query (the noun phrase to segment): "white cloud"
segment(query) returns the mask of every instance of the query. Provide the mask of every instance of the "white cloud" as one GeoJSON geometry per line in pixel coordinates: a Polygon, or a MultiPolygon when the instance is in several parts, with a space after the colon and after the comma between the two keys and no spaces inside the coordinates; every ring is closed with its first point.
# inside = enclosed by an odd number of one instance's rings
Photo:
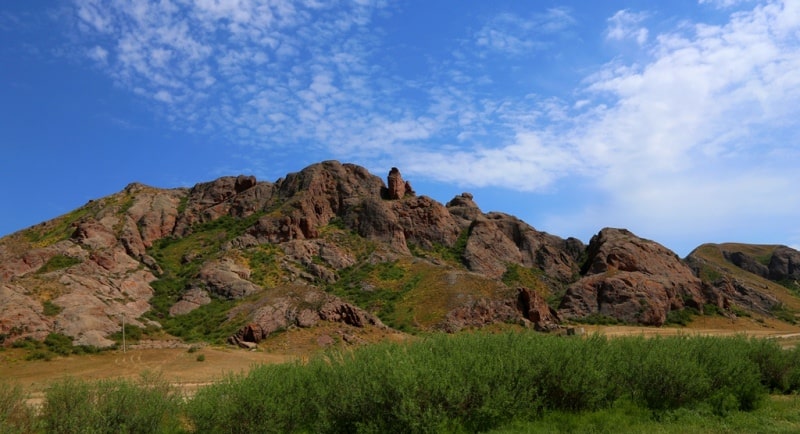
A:
{"type": "Polygon", "coordinates": [[[750,3],[754,0],[699,0],[699,4],[708,4],[718,8],[725,9],[745,3],[750,3]]]}
{"type": "Polygon", "coordinates": [[[550,43],[542,36],[549,34],[560,32],[574,25],[576,22],[567,9],[561,8],[551,8],[543,13],[534,15],[528,18],[523,17],[509,13],[501,13],[490,20],[475,34],[475,42],[477,47],[507,54],[520,55],[530,51],[539,50],[547,47],[550,43]]]}
{"type": "MultiPolygon", "coordinates": [[[[800,3],[767,0],[751,10],[734,11],[724,25],[681,22],[676,30],[653,35],[643,24],[651,16],[622,9],[609,19],[604,36],[610,40],[635,40],[639,45],[638,64],[614,60],[587,76],[580,88],[563,96],[493,93],[496,78],[487,72],[486,57],[493,53],[517,60],[548,46],[547,36],[569,31],[577,23],[568,9],[553,9],[537,15],[500,14],[486,21],[449,59],[433,59],[430,77],[400,77],[380,61],[379,32],[369,28],[376,4],[314,2],[219,0],[102,3],[92,0],[76,0],[75,13],[92,59],[106,61],[106,71],[124,88],[167,104],[176,128],[222,136],[227,141],[283,152],[299,143],[308,148],[307,159],[319,154],[366,163],[385,162],[426,178],[473,186],[499,186],[524,191],[549,191],[565,180],[593,185],[587,193],[606,200],[552,220],[575,226],[585,219],[596,230],[598,219],[639,223],[653,230],[694,227],[702,208],[706,229],[730,215],[755,221],[771,215],[796,217],[800,204],[790,188],[800,182],[796,100],[800,99],[800,3]]],[[[734,7],[720,0],[714,5],[734,7]]]]}
{"type": "Polygon", "coordinates": [[[153,95],[153,98],[161,102],[168,103],[168,104],[173,102],[173,98],[172,96],[168,91],[164,90],[160,90],[153,95]]]}
{"type": "Polygon", "coordinates": [[[632,12],[628,10],[620,10],[608,19],[608,28],[606,32],[607,39],[617,40],[634,39],[639,45],[643,45],[647,40],[649,32],[647,28],[640,26],[641,22],[647,18],[647,14],[642,12],[638,13],[632,12]]]}
{"type": "Polygon", "coordinates": [[[99,46],[95,46],[87,51],[87,56],[91,59],[102,64],[104,64],[107,62],[108,52],[107,50],[99,46]]]}

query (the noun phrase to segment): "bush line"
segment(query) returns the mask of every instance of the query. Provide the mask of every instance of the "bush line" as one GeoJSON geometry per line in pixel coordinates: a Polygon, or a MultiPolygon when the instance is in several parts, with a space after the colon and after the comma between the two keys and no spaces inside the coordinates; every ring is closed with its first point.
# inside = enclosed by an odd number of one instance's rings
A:
{"type": "Polygon", "coordinates": [[[596,335],[580,338],[567,338],[529,333],[435,335],[407,344],[378,343],[351,351],[329,352],[302,363],[256,366],[247,374],[229,376],[185,399],[163,381],[150,375],[137,382],[119,380],[90,383],[69,379],[53,384],[45,393],[45,401],[37,417],[20,411],[24,397],[17,388],[0,388],[0,427],[5,432],[156,432],[249,433],[286,432],[348,433],[361,432],[480,432],[567,414],[611,414],[630,408],[634,415],[644,412],[657,421],[677,411],[699,410],[716,418],[757,409],[769,393],[797,393],[800,389],[800,349],[784,350],[774,341],[741,337],[712,337],[690,336],[650,338],[630,337],[609,339],[596,335]]]}

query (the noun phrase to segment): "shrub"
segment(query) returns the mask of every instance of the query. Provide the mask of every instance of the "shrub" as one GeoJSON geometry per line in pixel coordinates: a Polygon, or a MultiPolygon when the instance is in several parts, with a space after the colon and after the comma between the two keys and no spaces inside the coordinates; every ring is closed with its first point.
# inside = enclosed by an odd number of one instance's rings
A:
{"type": "Polygon", "coordinates": [[[93,383],[83,382],[68,378],[50,386],[46,392],[41,417],[48,433],[124,432],[131,433],[180,432],[180,397],[170,385],[156,376],[144,373],[137,383],[124,380],[106,380],[93,383]]]}
{"type": "Polygon", "coordinates": [[[67,268],[74,265],[81,263],[82,261],[81,259],[73,257],[60,254],[57,254],[52,257],[41,267],[37,271],[38,274],[41,274],[49,272],[67,268]]]}
{"type": "Polygon", "coordinates": [[[47,300],[42,303],[43,307],[43,314],[46,316],[55,316],[59,314],[63,309],[59,306],[49,300],[47,300]]]}
{"type": "Polygon", "coordinates": [[[25,403],[26,397],[19,386],[11,386],[4,383],[0,383],[0,432],[10,434],[35,432],[38,425],[34,410],[25,403]]]}

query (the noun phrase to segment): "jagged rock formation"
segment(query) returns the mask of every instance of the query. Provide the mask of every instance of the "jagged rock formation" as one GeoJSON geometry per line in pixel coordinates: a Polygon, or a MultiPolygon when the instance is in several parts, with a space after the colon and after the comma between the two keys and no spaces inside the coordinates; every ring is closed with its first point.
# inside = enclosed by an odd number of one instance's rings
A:
{"type": "Polygon", "coordinates": [[[306,328],[315,326],[319,321],[339,322],[356,327],[365,327],[369,325],[381,328],[386,327],[379,318],[349,303],[343,301],[336,297],[317,291],[300,291],[301,296],[297,294],[292,294],[268,300],[261,300],[249,315],[252,321],[242,328],[228,339],[229,343],[246,348],[251,348],[274,333],[292,326],[306,328]]]}
{"type": "Polygon", "coordinates": [[[676,255],[657,243],[639,238],[625,230],[605,228],[593,237],[588,248],[588,259],[582,271],[583,277],[568,288],[559,308],[559,313],[566,318],[577,318],[594,314],[606,315],[627,322],[659,326],[665,324],[669,310],[678,310],[688,306],[701,310],[705,302],[700,279],[676,255]]]}
{"type": "Polygon", "coordinates": [[[403,180],[399,170],[394,166],[390,171],[387,180],[387,186],[388,184],[387,193],[388,199],[395,200],[403,199],[407,195],[413,196],[415,194],[409,182],[403,180]]]}
{"type": "Polygon", "coordinates": [[[646,325],[662,325],[670,311],[691,307],[699,312],[710,303],[730,315],[734,306],[769,316],[776,307],[800,308],[788,289],[800,279],[800,252],[781,245],[755,251],[725,247],[712,257],[698,250],[684,261],[662,246],[620,229],[604,229],[586,246],[579,240],[544,233],[515,217],[497,212],[483,213],[468,192],[456,196],[445,205],[415,192],[394,167],[384,182],[361,167],[327,160],[272,182],[259,181],[251,176],[225,177],[188,188],[160,189],[133,183],[117,194],[90,202],[68,214],[0,239],[0,340],[6,344],[25,337],[43,339],[49,332],[69,335],[76,344],[109,346],[122,321],[137,327],[154,327],[224,302],[231,305],[221,326],[241,326],[230,341],[248,346],[288,327],[312,328],[324,321],[353,327],[383,328],[382,317],[389,326],[456,330],[499,322],[520,323],[541,330],[555,330],[561,322],[597,314],[646,325]],[[563,293],[557,312],[543,298],[563,293]],[[527,277],[511,276],[528,269],[527,277]]]}

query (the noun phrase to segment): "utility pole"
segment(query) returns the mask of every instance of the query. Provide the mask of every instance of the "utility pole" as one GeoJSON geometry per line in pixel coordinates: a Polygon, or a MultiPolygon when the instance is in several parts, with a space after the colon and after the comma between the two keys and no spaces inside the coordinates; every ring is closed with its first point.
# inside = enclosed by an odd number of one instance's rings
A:
{"type": "Polygon", "coordinates": [[[122,337],[123,349],[123,353],[127,352],[126,351],[126,347],[125,330],[125,314],[123,313],[121,314],[122,318],[122,337]]]}

